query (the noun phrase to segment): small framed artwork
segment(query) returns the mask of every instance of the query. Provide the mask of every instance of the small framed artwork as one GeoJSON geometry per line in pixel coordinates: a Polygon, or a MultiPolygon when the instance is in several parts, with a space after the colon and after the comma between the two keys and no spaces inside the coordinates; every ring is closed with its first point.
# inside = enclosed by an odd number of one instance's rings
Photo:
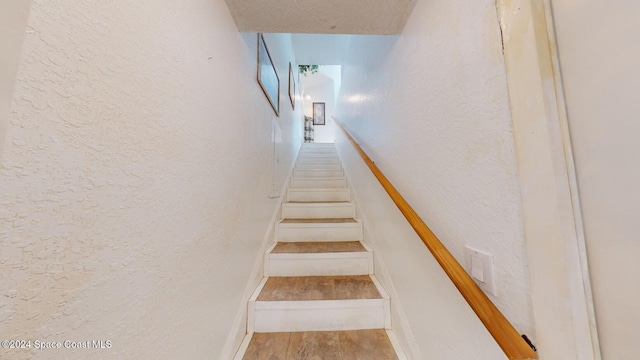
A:
{"type": "Polygon", "coordinates": [[[293,110],[295,110],[296,90],[296,84],[292,69],[292,65],[290,61],[289,64],[289,84],[288,91],[290,100],[293,110]]]}
{"type": "Polygon", "coordinates": [[[325,125],[325,103],[323,102],[315,102],[312,104],[313,108],[313,125],[325,125]]]}
{"type": "Polygon", "coordinates": [[[278,75],[264,40],[263,33],[258,33],[258,51],[257,80],[270,103],[277,116],[279,116],[279,112],[280,84],[278,75]]]}

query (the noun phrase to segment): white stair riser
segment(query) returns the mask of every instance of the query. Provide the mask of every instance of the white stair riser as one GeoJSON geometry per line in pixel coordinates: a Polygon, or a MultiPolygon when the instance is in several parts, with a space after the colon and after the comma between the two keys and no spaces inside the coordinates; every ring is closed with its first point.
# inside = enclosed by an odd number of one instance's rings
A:
{"type": "Polygon", "coordinates": [[[338,153],[336,149],[334,148],[314,148],[312,149],[308,148],[304,148],[299,151],[299,155],[310,154],[336,154],[338,153]]]}
{"type": "Polygon", "coordinates": [[[335,151],[335,145],[331,143],[304,143],[301,147],[301,149],[305,150],[306,149],[334,149],[335,151]]]}
{"type": "Polygon", "coordinates": [[[330,157],[326,156],[318,157],[305,157],[307,156],[298,158],[296,163],[341,163],[341,160],[337,157],[330,157]]]}
{"type": "Polygon", "coordinates": [[[325,151],[308,151],[304,150],[299,153],[299,156],[336,156],[337,158],[338,154],[337,151],[333,150],[325,151]]]}
{"type": "Polygon", "coordinates": [[[332,162],[334,163],[297,163],[295,167],[298,170],[333,170],[342,170],[341,163],[337,162],[332,162]]]}
{"type": "Polygon", "coordinates": [[[322,153],[300,153],[297,159],[300,160],[313,160],[322,159],[326,158],[332,160],[338,160],[340,159],[337,153],[326,152],[322,153]]]}
{"type": "Polygon", "coordinates": [[[335,146],[332,144],[318,144],[310,145],[304,144],[306,145],[301,146],[301,151],[316,150],[336,150],[335,146]]]}
{"type": "Polygon", "coordinates": [[[353,275],[362,275],[373,274],[373,260],[372,253],[368,252],[356,252],[352,253],[334,253],[312,254],[270,254],[268,261],[268,276],[330,276],[353,275]]]}
{"type": "Polygon", "coordinates": [[[301,151],[298,156],[299,158],[302,157],[339,157],[338,153],[335,151],[301,151]]]}
{"type": "Polygon", "coordinates": [[[302,202],[343,201],[351,201],[350,189],[337,189],[324,189],[320,190],[314,189],[288,189],[287,194],[287,200],[290,201],[302,202]]]}
{"type": "Polygon", "coordinates": [[[317,301],[257,301],[249,304],[250,313],[253,313],[254,332],[286,332],[309,331],[338,331],[388,328],[385,313],[388,309],[389,299],[367,299],[363,300],[339,300],[317,301]]]}
{"type": "Polygon", "coordinates": [[[285,203],[282,207],[282,218],[287,219],[305,219],[350,218],[355,218],[355,203],[349,203],[285,203]]]}
{"type": "Polygon", "coordinates": [[[310,242],[317,241],[359,241],[363,240],[362,224],[358,223],[325,223],[287,224],[279,223],[276,228],[276,240],[283,242],[302,242],[306,241],[310,242]]]}
{"type": "Polygon", "coordinates": [[[295,169],[294,172],[294,177],[343,177],[344,175],[343,170],[324,170],[320,169],[312,170],[307,170],[295,169]]]}
{"type": "Polygon", "coordinates": [[[325,157],[304,157],[298,158],[296,163],[298,164],[305,163],[341,163],[340,159],[336,157],[329,157],[323,156],[325,157]]]}
{"type": "Polygon", "coordinates": [[[291,187],[294,188],[346,188],[347,184],[346,179],[342,178],[293,178],[291,181],[291,187]]]}
{"type": "Polygon", "coordinates": [[[337,155],[325,154],[313,154],[315,155],[307,154],[303,154],[298,157],[297,161],[300,162],[327,161],[333,162],[334,161],[340,161],[340,159],[337,155]]]}

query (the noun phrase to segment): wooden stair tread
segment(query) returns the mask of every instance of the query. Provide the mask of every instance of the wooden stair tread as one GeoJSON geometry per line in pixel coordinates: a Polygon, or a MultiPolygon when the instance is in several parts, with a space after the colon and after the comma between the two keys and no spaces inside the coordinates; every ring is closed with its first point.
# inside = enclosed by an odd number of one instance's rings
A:
{"type": "Polygon", "coordinates": [[[356,276],[312,276],[290,277],[269,277],[258,297],[256,301],[301,301],[324,300],[345,300],[368,299],[383,299],[370,275],[358,275],[356,276]]]}
{"type": "Polygon", "coordinates": [[[344,242],[278,242],[271,253],[327,253],[352,252],[366,252],[366,250],[359,241],[346,241],[344,242]]]}
{"type": "Polygon", "coordinates": [[[287,201],[286,203],[298,204],[311,203],[315,204],[322,203],[332,204],[341,203],[351,203],[351,201],[326,201],[321,200],[317,201],[287,201]]]}
{"type": "Polygon", "coordinates": [[[280,222],[284,224],[291,223],[357,223],[357,221],[353,218],[322,218],[320,219],[285,219],[280,222]]]}
{"type": "Polygon", "coordinates": [[[370,329],[366,330],[336,331],[279,332],[275,333],[254,333],[242,360],[279,359],[283,360],[304,359],[367,359],[394,360],[398,358],[394,351],[390,340],[385,330],[381,329],[370,329]]]}

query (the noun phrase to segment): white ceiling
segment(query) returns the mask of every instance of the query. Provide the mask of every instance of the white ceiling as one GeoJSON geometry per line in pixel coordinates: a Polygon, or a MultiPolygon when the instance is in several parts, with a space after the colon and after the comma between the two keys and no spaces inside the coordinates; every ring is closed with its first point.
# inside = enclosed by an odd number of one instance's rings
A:
{"type": "Polygon", "coordinates": [[[364,34],[397,35],[401,33],[407,19],[413,9],[416,0],[276,0],[225,0],[240,32],[339,34],[364,34]]]}

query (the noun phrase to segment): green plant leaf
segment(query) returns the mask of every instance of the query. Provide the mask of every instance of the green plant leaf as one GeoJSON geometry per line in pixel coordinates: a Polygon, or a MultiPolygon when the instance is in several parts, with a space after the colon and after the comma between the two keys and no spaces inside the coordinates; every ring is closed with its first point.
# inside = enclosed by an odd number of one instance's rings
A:
{"type": "Polygon", "coordinates": [[[319,65],[298,65],[299,73],[304,75],[306,77],[309,72],[312,74],[314,74],[318,72],[319,70],[319,65]]]}

